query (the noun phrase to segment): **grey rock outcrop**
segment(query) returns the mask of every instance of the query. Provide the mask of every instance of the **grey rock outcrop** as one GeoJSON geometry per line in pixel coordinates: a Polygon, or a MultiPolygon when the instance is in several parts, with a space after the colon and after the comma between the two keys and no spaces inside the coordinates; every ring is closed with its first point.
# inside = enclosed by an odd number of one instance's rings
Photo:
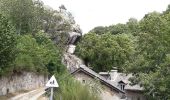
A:
{"type": "Polygon", "coordinates": [[[65,5],[62,5],[58,8],[60,8],[60,13],[63,19],[71,25],[70,29],[68,33],[68,37],[69,35],[67,45],[71,44],[75,44],[79,39],[82,35],[82,30],[81,30],[79,25],[77,25],[74,19],[74,18],[71,13],[67,11],[67,9],[63,6],[65,5]]]}

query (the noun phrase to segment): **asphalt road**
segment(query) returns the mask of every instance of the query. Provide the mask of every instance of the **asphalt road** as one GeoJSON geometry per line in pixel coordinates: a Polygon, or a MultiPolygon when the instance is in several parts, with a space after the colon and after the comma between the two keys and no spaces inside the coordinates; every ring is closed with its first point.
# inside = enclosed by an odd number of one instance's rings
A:
{"type": "MultiPolygon", "coordinates": [[[[46,92],[45,89],[46,88],[38,88],[40,89],[33,90],[26,93],[20,94],[16,96],[9,99],[10,100],[40,100],[40,97],[46,92]]],[[[48,100],[44,98],[43,100],[48,100]]]]}

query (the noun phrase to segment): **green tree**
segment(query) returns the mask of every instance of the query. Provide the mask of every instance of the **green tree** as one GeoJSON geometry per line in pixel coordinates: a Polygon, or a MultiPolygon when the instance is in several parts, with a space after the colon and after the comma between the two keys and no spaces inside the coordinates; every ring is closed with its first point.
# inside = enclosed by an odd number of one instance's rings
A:
{"type": "Polygon", "coordinates": [[[35,38],[37,43],[41,46],[44,48],[42,49],[46,49],[46,51],[43,57],[45,62],[46,62],[45,65],[47,68],[49,73],[52,74],[57,73],[61,73],[65,70],[65,66],[61,63],[62,56],[62,52],[58,50],[60,49],[58,48],[57,48],[54,42],[50,39],[49,35],[41,32],[37,33],[34,37],[35,38]]]}
{"type": "Polygon", "coordinates": [[[167,10],[162,13],[154,12],[145,15],[143,19],[138,22],[136,19],[132,18],[125,24],[112,25],[108,27],[98,27],[89,32],[93,32],[97,34],[90,33],[84,36],[78,44],[78,48],[76,50],[76,54],[83,58],[87,62],[88,62],[91,67],[98,71],[105,71],[110,70],[113,66],[123,70],[124,71],[128,71],[129,73],[133,73],[135,77],[132,80],[133,83],[142,85],[144,87],[146,95],[149,96],[149,100],[151,99],[158,100],[170,100],[170,93],[169,89],[170,87],[169,83],[170,77],[170,69],[169,65],[170,65],[169,61],[170,57],[170,30],[169,25],[170,27],[170,14],[169,10],[170,6],[168,6],[167,10]],[[113,34],[108,36],[108,33],[113,34]]]}
{"type": "Polygon", "coordinates": [[[128,22],[126,24],[128,28],[128,31],[124,33],[129,33],[135,36],[140,33],[140,26],[138,20],[134,18],[130,18],[128,22]]]}
{"type": "Polygon", "coordinates": [[[61,63],[61,56],[59,50],[55,45],[49,38],[45,33],[40,33],[42,32],[38,33],[33,37],[32,35],[22,35],[18,38],[17,47],[17,51],[18,51],[16,59],[14,65],[15,65],[14,70],[16,72],[22,72],[23,70],[27,71],[31,71],[37,73],[43,73],[47,74],[48,72],[51,74],[58,73],[64,69],[64,67],[61,63]]]}
{"type": "Polygon", "coordinates": [[[92,68],[96,71],[104,71],[111,70],[113,66],[114,67],[118,67],[120,69],[118,70],[123,70],[126,65],[131,58],[131,56],[133,53],[134,48],[133,46],[133,42],[130,35],[124,34],[113,35],[109,34],[97,35],[92,33],[88,33],[90,34],[85,35],[79,43],[78,43],[76,51],[76,54],[83,58],[85,60],[86,64],[89,63],[92,68]]]}
{"type": "Polygon", "coordinates": [[[97,27],[96,27],[89,32],[90,33],[95,33],[100,35],[103,34],[107,33],[107,27],[99,26],[97,27]]]}
{"type": "Polygon", "coordinates": [[[7,70],[12,62],[14,61],[16,52],[15,53],[16,48],[15,50],[16,46],[15,48],[16,42],[16,37],[17,37],[15,33],[15,31],[13,27],[7,19],[8,18],[5,18],[1,13],[0,16],[0,75],[6,72],[4,71],[7,70]]]}
{"type": "Polygon", "coordinates": [[[167,88],[170,88],[168,83],[169,81],[169,56],[170,44],[169,46],[170,40],[170,36],[169,31],[170,33],[169,23],[165,16],[162,16],[160,13],[154,12],[146,15],[145,16],[140,22],[141,33],[137,35],[137,44],[136,53],[134,59],[134,63],[133,61],[132,66],[134,67],[130,68],[130,72],[131,72],[135,73],[135,77],[136,75],[134,82],[139,83],[145,88],[146,92],[146,94],[150,96],[152,99],[163,100],[168,100],[170,97],[169,93],[170,93],[169,89],[167,88]]]}
{"type": "Polygon", "coordinates": [[[12,22],[12,23],[15,27],[18,34],[22,34],[31,33],[32,30],[31,27],[30,27],[33,21],[32,21],[34,17],[33,12],[33,6],[34,8],[33,1],[31,0],[1,0],[1,10],[5,16],[6,15],[12,22]]]}
{"type": "Polygon", "coordinates": [[[124,33],[128,33],[129,30],[127,25],[125,24],[115,24],[117,25],[112,25],[108,27],[108,32],[114,35],[124,33]]]}

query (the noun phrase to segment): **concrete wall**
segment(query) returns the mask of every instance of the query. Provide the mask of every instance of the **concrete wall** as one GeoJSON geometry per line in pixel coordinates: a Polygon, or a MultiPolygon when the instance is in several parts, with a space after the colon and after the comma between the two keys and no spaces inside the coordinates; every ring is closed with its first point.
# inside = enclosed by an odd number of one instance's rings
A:
{"type": "MultiPolygon", "coordinates": [[[[104,85],[102,85],[102,90],[100,94],[100,95],[102,99],[103,100],[120,100],[120,96],[119,93],[104,85]]],[[[84,83],[85,82],[86,83],[94,81],[94,79],[90,76],[82,72],[79,72],[74,74],[75,79],[76,79],[81,82],[84,83]]]]}
{"type": "Polygon", "coordinates": [[[22,72],[24,73],[16,74],[15,74],[9,77],[1,77],[0,80],[0,95],[6,95],[8,91],[8,93],[13,93],[17,91],[24,90],[30,90],[41,87],[44,87],[46,83],[48,80],[47,76],[42,75],[38,75],[34,73],[28,72],[22,72]]]}
{"type": "Polygon", "coordinates": [[[146,100],[146,99],[142,93],[135,91],[129,91],[127,90],[126,92],[127,100],[146,100]]]}

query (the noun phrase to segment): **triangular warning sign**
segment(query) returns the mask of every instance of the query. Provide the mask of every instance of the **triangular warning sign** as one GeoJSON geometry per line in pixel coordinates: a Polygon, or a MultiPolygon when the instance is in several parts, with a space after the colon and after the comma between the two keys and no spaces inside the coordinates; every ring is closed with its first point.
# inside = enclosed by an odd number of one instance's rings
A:
{"type": "Polygon", "coordinates": [[[54,76],[54,74],[47,83],[46,86],[49,87],[59,87],[59,86],[54,76]]]}

